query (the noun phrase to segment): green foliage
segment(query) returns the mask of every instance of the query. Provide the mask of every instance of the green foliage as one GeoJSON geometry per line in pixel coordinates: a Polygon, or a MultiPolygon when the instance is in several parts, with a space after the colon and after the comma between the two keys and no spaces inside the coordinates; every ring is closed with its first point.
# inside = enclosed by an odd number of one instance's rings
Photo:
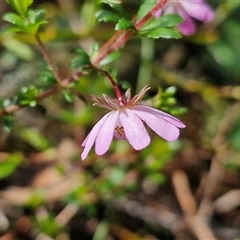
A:
{"type": "Polygon", "coordinates": [[[137,14],[137,19],[141,19],[143,17],[154,7],[157,2],[157,0],[153,0],[149,1],[150,0],[143,0],[145,1],[141,4],[137,14]]]}
{"type": "Polygon", "coordinates": [[[71,68],[77,68],[81,70],[83,70],[89,68],[91,65],[90,57],[89,56],[84,49],[83,49],[79,47],[75,49],[74,52],[78,54],[77,55],[71,62],[70,65],[71,68]]]}
{"type": "Polygon", "coordinates": [[[25,0],[21,1],[17,0],[6,0],[7,3],[21,15],[19,16],[25,17],[26,15],[26,13],[29,7],[33,2],[33,0],[25,0]]]}
{"type": "Polygon", "coordinates": [[[3,179],[9,177],[16,169],[19,166],[23,159],[23,157],[21,153],[13,153],[7,156],[3,159],[0,162],[0,179],[3,179]]]}
{"type": "Polygon", "coordinates": [[[11,1],[18,13],[8,13],[4,14],[3,19],[4,20],[14,25],[14,26],[8,28],[7,31],[8,33],[13,32],[23,32],[27,33],[36,34],[39,30],[40,27],[48,22],[45,19],[45,10],[41,9],[33,10],[28,10],[29,3],[33,1],[19,1],[15,0],[17,1],[11,1]]]}
{"type": "Polygon", "coordinates": [[[15,124],[15,119],[14,115],[10,114],[6,114],[2,117],[3,123],[3,124],[6,130],[9,132],[12,130],[15,124]]]}
{"type": "Polygon", "coordinates": [[[29,105],[31,107],[35,107],[37,103],[37,98],[39,93],[39,89],[35,86],[30,86],[28,87],[23,87],[17,95],[17,98],[16,103],[22,106],[27,105],[29,105]]]}
{"type": "Polygon", "coordinates": [[[132,21],[125,18],[121,18],[121,20],[120,18],[115,27],[115,29],[116,31],[125,29],[126,30],[130,29],[134,29],[134,25],[132,21]]]}
{"type": "Polygon", "coordinates": [[[153,30],[159,28],[164,28],[173,27],[177,25],[182,22],[183,22],[183,20],[179,15],[173,14],[166,14],[168,15],[164,15],[158,18],[155,18],[151,20],[145,25],[141,28],[141,31],[148,31],[153,30]]]}
{"type": "Polygon", "coordinates": [[[117,23],[119,19],[119,16],[116,14],[112,12],[105,10],[100,10],[96,12],[95,16],[98,22],[99,21],[109,22],[113,22],[117,23]]]}
{"type": "Polygon", "coordinates": [[[156,18],[151,20],[139,30],[139,34],[146,37],[155,39],[162,38],[168,38],[166,39],[172,38],[176,39],[181,38],[181,34],[176,30],[173,28],[183,21],[181,17],[179,15],[173,14],[169,14],[171,15],[165,15],[159,18],[156,18]]]}
{"type": "Polygon", "coordinates": [[[100,61],[99,65],[104,66],[102,65],[106,65],[115,61],[121,56],[121,52],[119,51],[115,51],[113,52],[106,57],[104,59],[100,61]]]}

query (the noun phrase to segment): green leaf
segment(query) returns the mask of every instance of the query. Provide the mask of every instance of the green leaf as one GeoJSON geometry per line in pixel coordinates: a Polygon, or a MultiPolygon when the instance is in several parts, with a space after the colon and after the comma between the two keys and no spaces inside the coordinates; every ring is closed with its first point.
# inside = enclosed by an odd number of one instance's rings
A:
{"type": "Polygon", "coordinates": [[[114,52],[110,54],[102,60],[100,61],[99,65],[102,65],[100,66],[108,64],[116,60],[120,57],[121,53],[119,51],[115,51],[117,52],[114,52]]]}
{"type": "Polygon", "coordinates": [[[170,39],[172,38],[177,39],[181,38],[181,34],[178,32],[177,31],[166,28],[159,28],[155,29],[151,31],[144,34],[142,35],[150,38],[152,38],[156,39],[161,38],[165,38],[170,39]]]}
{"type": "Polygon", "coordinates": [[[141,4],[141,6],[137,14],[137,19],[141,19],[142,18],[156,5],[157,1],[158,0],[145,0],[143,4],[141,4]]]}
{"type": "Polygon", "coordinates": [[[90,66],[91,64],[89,58],[85,58],[84,56],[79,56],[75,58],[71,61],[70,66],[70,68],[79,68],[81,70],[85,69],[85,68],[90,66]]]}
{"type": "Polygon", "coordinates": [[[7,3],[14,9],[23,17],[26,16],[26,12],[27,12],[29,6],[32,4],[33,0],[6,0],[7,3]]]}
{"type": "Polygon", "coordinates": [[[119,20],[119,16],[118,16],[112,12],[105,10],[100,10],[96,12],[95,16],[97,20],[98,21],[111,22],[115,22],[115,23],[119,20]]]}
{"type": "Polygon", "coordinates": [[[23,87],[20,91],[21,92],[17,95],[18,99],[17,100],[18,104],[23,105],[35,106],[37,102],[36,101],[37,97],[39,93],[39,91],[36,86],[31,86],[27,87],[23,87]]]}
{"type": "Polygon", "coordinates": [[[63,94],[66,101],[70,103],[72,103],[74,98],[74,96],[68,89],[64,89],[66,90],[63,90],[63,94]]]}
{"type": "Polygon", "coordinates": [[[116,31],[126,29],[134,29],[134,25],[131,20],[125,18],[121,18],[116,25],[115,28],[116,31]]]}
{"type": "Polygon", "coordinates": [[[143,27],[142,26],[141,31],[150,30],[157,29],[155,28],[160,28],[164,27],[165,28],[169,27],[173,27],[182,22],[183,22],[183,20],[179,15],[175,14],[166,14],[168,15],[163,15],[163,16],[159,18],[153,19],[143,27]]]}
{"type": "Polygon", "coordinates": [[[3,122],[5,129],[9,132],[13,129],[15,122],[15,117],[11,114],[7,114],[3,116],[3,122]]]}
{"type": "Polygon", "coordinates": [[[26,128],[28,129],[21,130],[20,133],[21,138],[23,139],[29,144],[35,148],[40,151],[43,151],[49,148],[50,144],[49,142],[37,129],[33,128],[26,128]]]}
{"type": "Polygon", "coordinates": [[[20,27],[20,28],[25,27],[25,21],[21,16],[16,13],[7,13],[3,15],[3,20],[4,20],[13,24],[20,27]]]}
{"type": "Polygon", "coordinates": [[[6,13],[3,17],[4,20],[11,23],[16,26],[14,26],[7,29],[6,32],[19,32],[36,33],[41,25],[48,23],[46,22],[48,21],[44,20],[45,15],[45,11],[41,9],[39,10],[29,10],[27,13],[27,17],[25,18],[22,17],[16,13],[6,13]]]}
{"type": "Polygon", "coordinates": [[[23,159],[23,156],[19,153],[15,153],[8,156],[4,159],[0,161],[0,179],[3,179],[7,177],[13,173],[19,165],[23,159]]]}

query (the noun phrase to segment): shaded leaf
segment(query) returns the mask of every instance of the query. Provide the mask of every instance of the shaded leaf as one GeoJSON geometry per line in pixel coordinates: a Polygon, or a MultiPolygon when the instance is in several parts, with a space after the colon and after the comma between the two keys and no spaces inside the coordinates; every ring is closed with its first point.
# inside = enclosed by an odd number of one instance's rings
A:
{"type": "Polygon", "coordinates": [[[0,161],[0,179],[3,179],[7,177],[12,174],[19,165],[23,159],[23,156],[19,153],[14,153],[10,155],[9,155],[4,159],[0,161]]]}
{"type": "Polygon", "coordinates": [[[141,27],[141,31],[154,29],[162,27],[166,28],[167,27],[173,27],[182,22],[183,22],[183,20],[179,15],[175,14],[166,14],[168,15],[163,15],[163,16],[159,18],[153,19],[146,25],[142,28],[141,27]]]}
{"type": "Polygon", "coordinates": [[[116,31],[126,29],[134,29],[134,25],[131,20],[125,18],[121,18],[116,25],[115,28],[116,31]]]}
{"type": "Polygon", "coordinates": [[[15,117],[11,114],[7,114],[3,116],[3,123],[6,130],[10,132],[13,128],[15,123],[15,117]]]}
{"type": "Polygon", "coordinates": [[[161,38],[165,38],[170,39],[172,38],[177,39],[181,38],[181,34],[178,32],[177,31],[166,28],[159,28],[155,29],[144,34],[143,35],[147,37],[156,39],[161,38]]]}
{"type": "Polygon", "coordinates": [[[100,11],[96,12],[95,16],[97,20],[98,21],[111,22],[115,22],[115,23],[119,20],[119,16],[118,16],[112,12],[105,10],[98,10],[100,11]]]}

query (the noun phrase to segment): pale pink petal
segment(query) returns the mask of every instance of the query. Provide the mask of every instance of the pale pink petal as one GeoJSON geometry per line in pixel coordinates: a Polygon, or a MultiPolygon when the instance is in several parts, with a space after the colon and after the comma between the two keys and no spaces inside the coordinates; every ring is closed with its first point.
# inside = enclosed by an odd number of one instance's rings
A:
{"type": "Polygon", "coordinates": [[[120,112],[119,119],[121,123],[124,128],[124,130],[126,137],[135,150],[139,150],[144,148],[149,145],[150,141],[150,138],[148,133],[142,121],[136,116],[132,110],[126,109],[125,110],[120,112]]]}
{"type": "Polygon", "coordinates": [[[167,121],[160,117],[145,111],[135,110],[137,109],[133,110],[135,114],[145,122],[152,130],[156,132],[159,136],[168,141],[173,141],[177,139],[179,135],[179,129],[175,126],[167,121]]]}
{"type": "Polygon", "coordinates": [[[181,1],[182,6],[183,6],[186,11],[190,16],[195,18],[200,21],[207,22],[212,21],[214,17],[214,12],[212,8],[207,4],[204,1],[200,0],[196,1],[196,0],[194,1],[181,1]]]}
{"type": "Polygon", "coordinates": [[[81,145],[85,147],[81,155],[82,160],[84,160],[87,156],[90,150],[93,145],[98,134],[102,126],[108,117],[111,113],[111,112],[107,114],[99,120],[87,136],[81,145]]]}
{"type": "Polygon", "coordinates": [[[108,150],[112,140],[115,127],[118,118],[119,112],[117,111],[112,111],[108,116],[100,129],[97,135],[95,143],[95,150],[96,154],[101,155],[103,155],[108,150]]]}
{"type": "Polygon", "coordinates": [[[151,107],[143,105],[136,105],[135,107],[134,105],[134,110],[138,110],[143,112],[147,112],[152,114],[158,117],[163,119],[168,122],[174,125],[179,128],[185,128],[185,124],[181,122],[181,121],[174,117],[169,114],[157,109],[155,109],[151,107]]]}

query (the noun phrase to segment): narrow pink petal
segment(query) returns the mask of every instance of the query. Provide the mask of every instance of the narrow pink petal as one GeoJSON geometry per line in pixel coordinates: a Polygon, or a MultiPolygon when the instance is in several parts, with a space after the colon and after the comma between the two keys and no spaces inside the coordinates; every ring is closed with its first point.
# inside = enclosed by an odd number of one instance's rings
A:
{"type": "Polygon", "coordinates": [[[179,135],[179,129],[175,126],[162,118],[151,113],[138,110],[134,109],[136,110],[133,110],[136,115],[141,119],[154,131],[161,137],[168,141],[173,141],[177,139],[179,135]]]}
{"type": "Polygon", "coordinates": [[[95,150],[96,154],[101,155],[103,155],[108,150],[112,140],[115,127],[118,118],[119,112],[117,111],[111,111],[109,115],[107,119],[106,119],[98,133],[95,143],[95,150]]]}
{"type": "Polygon", "coordinates": [[[148,133],[142,121],[136,116],[132,110],[126,109],[125,110],[120,112],[119,119],[121,123],[124,128],[124,130],[126,137],[135,150],[139,150],[144,148],[149,145],[150,141],[150,138],[148,133]]]}
{"type": "Polygon", "coordinates": [[[82,160],[84,160],[87,156],[90,150],[93,145],[98,134],[102,126],[108,117],[111,113],[111,112],[101,118],[96,124],[87,136],[81,145],[85,147],[81,155],[82,160]]]}
{"type": "Polygon", "coordinates": [[[196,1],[196,0],[194,1],[181,1],[181,3],[183,7],[190,16],[195,18],[200,21],[207,22],[212,21],[214,17],[214,12],[213,10],[208,4],[201,0],[196,1]]]}
{"type": "Polygon", "coordinates": [[[169,114],[157,109],[155,109],[151,107],[143,105],[136,105],[135,107],[134,105],[134,110],[138,110],[143,112],[147,112],[158,117],[163,119],[168,122],[174,125],[179,128],[185,128],[185,124],[181,122],[181,121],[174,117],[169,114]]]}

